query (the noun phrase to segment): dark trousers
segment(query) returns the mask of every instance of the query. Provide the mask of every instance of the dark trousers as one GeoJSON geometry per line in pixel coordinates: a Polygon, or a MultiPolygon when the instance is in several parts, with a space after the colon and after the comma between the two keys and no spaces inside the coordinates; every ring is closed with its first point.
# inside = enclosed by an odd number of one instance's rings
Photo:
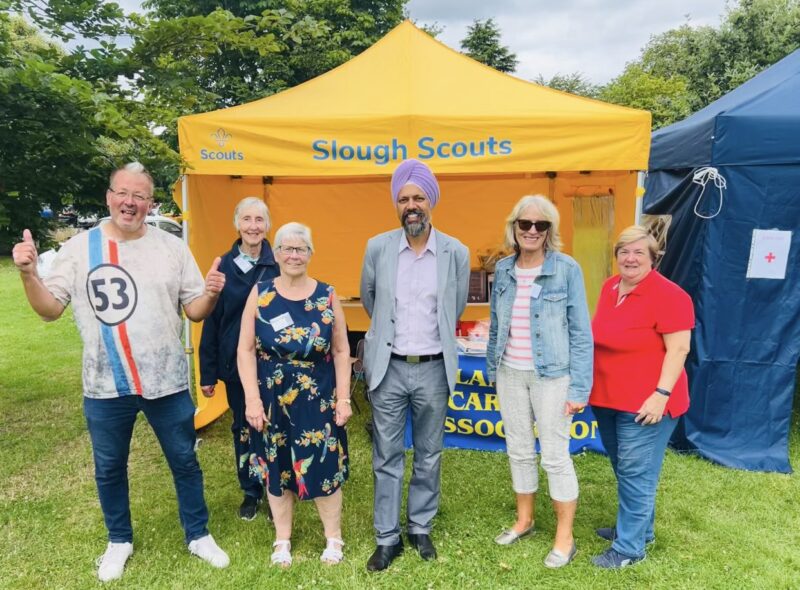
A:
{"type": "Polygon", "coordinates": [[[133,535],[129,502],[128,461],[131,438],[137,414],[143,411],[157,438],[171,470],[177,494],[179,515],[187,543],[207,535],[208,512],[203,493],[203,477],[195,450],[194,406],[188,390],[152,400],[133,395],[107,399],[84,398],[84,412],[92,443],[95,466],[95,477],[101,506],[110,542],[132,542],[133,535]]]}
{"type": "Polygon", "coordinates": [[[263,488],[260,482],[249,475],[249,463],[248,459],[250,451],[249,440],[249,426],[245,417],[245,401],[243,388],[241,382],[237,381],[231,382],[225,381],[228,404],[231,410],[232,418],[231,430],[233,437],[233,443],[236,469],[240,487],[245,495],[261,498],[263,494],[263,488]]]}

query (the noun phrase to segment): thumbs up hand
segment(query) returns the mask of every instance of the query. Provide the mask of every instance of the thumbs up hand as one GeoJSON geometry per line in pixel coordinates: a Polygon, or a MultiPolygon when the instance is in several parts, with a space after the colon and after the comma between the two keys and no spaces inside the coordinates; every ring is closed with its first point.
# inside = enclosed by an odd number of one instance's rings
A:
{"type": "Polygon", "coordinates": [[[205,281],[205,289],[208,294],[213,297],[218,297],[225,285],[225,274],[219,271],[221,259],[220,257],[216,257],[212,264],[205,281]]]}
{"type": "Polygon", "coordinates": [[[23,241],[17,244],[13,247],[12,254],[14,263],[22,274],[36,274],[36,270],[38,255],[31,231],[26,228],[23,232],[23,241]]]}

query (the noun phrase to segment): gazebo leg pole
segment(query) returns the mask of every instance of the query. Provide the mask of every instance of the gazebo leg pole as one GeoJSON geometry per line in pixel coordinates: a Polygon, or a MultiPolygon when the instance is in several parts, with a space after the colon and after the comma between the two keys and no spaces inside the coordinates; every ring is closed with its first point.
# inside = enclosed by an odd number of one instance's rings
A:
{"type": "MultiPolygon", "coordinates": [[[[187,356],[187,376],[190,392],[194,392],[193,380],[194,375],[193,356],[193,346],[191,338],[191,323],[188,317],[184,315],[184,333],[185,353],[187,356]]],[[[188,176],[184,174],[181,178],[182,204],[181,203],[182,217],[183,239],[188,248],[189,245],[189,229],[187,217],[188,207],[188,176]]]]}
{"type": "Polygon", "coordinates": [[[637,171],[637,182],[635,208],[635,216],[634,223],[641,226],[643,196],[645,191],[644,186],[646,172],[642,171],[637,171]]]}

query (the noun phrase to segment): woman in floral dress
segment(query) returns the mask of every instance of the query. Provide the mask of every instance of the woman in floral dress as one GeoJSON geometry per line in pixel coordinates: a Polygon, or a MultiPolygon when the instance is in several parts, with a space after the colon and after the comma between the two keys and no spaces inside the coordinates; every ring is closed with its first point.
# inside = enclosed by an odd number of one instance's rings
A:
{"type": "Polygon", "coordinates": [[[332,287],[308,276],[307,268],[313,249],[310,229],[298,223],[288,223],[276,231],[274,251],[281,273],[279,277],[257,283],[248,299],[243,316],[238,352],[238,366],[245,393],[245,416],[251,427],[249,465],[251,476],[259,479],[266,489],[276,531],[272,563],[286,567],[292,563],[291,538],[294,498],[315,500],[328,542],[320,559],[332,565],[343,559],[341,532],[342,485],[348,476],[347,440],[344,425],[351,416],[349,348],[343,311],[332,287]]]}

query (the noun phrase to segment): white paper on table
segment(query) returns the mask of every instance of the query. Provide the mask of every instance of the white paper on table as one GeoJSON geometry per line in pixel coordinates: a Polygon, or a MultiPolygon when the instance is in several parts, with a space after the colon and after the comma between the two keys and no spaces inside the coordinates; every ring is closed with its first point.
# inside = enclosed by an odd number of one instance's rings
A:
{"type": "Polygon", "coordinates": [[[472,340],[462,337],[457,337],[456,340],[458,353],[477,356],[485,356],[487,351],[487,340],[472,340]]]}
{"type": "Polygon", "coordinates": [[[45,278],[49,275],[52,265],[57,253],[54,249],[50,249],[38,255],[37,266],[37,271],[40,278],[45,278]]]}
{"type": "Polygon", "coordinates": [[[746,278],[785,279],[786,270],[789,256],[792,235],[792,231],[753,229],[751,248],[746,278]]]}

